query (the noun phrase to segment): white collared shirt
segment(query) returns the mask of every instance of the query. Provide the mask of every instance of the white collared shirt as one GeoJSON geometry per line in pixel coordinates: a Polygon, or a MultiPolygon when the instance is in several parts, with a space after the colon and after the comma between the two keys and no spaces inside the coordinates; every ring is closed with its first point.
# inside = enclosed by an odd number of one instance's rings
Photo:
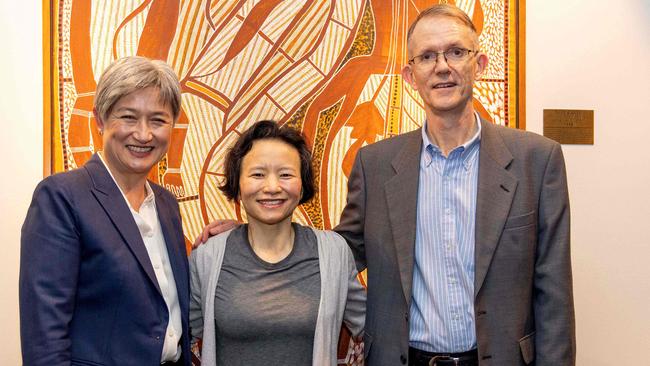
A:
{"type": "Polygon", "coordinates": [[[182,333],[181,315],[177,289],[165,241],[156,209],[155,196],[148,181],[145,184],[146,196],[138,212],[133,209],[124,193],[118,184],[100,152],[99,157],[118,187],[132,214],[140,233],[153,268],[159,286],[168,309],[169,317],[161,358],[161,363],[169,361],[177,361],[181,355],[181,349],[179,343],[182,333]]]}

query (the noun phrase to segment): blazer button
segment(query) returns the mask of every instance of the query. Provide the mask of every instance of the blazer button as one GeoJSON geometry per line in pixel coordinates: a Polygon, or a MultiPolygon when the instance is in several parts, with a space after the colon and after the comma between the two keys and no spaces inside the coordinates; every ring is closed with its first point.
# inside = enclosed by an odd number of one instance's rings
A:
{"type": "Polygon", "coordinates": [[[406,364],[407,360],[406,356],[403,354],[401,355],[400,356],[400,360],[402,364],[406,364]]]}

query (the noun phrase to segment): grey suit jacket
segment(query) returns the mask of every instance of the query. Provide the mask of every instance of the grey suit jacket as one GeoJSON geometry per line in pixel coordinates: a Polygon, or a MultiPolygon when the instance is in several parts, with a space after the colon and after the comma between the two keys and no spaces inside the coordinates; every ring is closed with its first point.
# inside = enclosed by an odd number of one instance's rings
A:
{"type": "MultiPolygon", "coordinates": [[[[559,144],[533,133],[497,126],[482,120],[476,218],[475,279],[475,294],[474,305],[480,366],[537,365],[575,365],[575,334],[570,256],[569,204],[563,155],[559,144]]],[[[339,225],[334,229],[345,237],[352,249],[359,269],[368,268],[368,290],[365,341],[366,364],[370,366],[406,364],[408,359],[409,317],[414,259],[420,151],[422,146],[421,129],[364,147],[358,153],[349,180],[348,200],[339,225]]]]}

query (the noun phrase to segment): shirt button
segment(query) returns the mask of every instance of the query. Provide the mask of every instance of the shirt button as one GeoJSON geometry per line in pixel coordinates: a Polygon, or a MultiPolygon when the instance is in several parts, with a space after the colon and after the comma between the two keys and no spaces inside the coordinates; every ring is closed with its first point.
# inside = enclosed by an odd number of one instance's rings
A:
{"type": "Polygon", "coordinates": [[[172,338],[174,335],[173,331],[170,331],[168,335],[168,337],[172,338]]]}
{"type": "Polygon", "coordinates": [[[160,265],[156,264],[154,266],[155,271],[156,270],[160,269],[160,265]]]}

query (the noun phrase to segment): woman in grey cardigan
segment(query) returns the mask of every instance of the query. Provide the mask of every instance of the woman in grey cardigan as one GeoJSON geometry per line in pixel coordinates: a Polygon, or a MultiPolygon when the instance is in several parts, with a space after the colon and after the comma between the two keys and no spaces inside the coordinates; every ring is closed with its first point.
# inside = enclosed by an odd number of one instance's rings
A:
{"type": "Polygon", "coordinates": [[[279,126],[273,121],[260,121],[247,130],[228,153],[225,162],[225,180],[220,188],[230,200],[238,200],[246,215],[249,223],[214,237],[193,252],[190,259],[191,284],[190,325],[193,340],[203,339],[201,358],[203,366],[226,365],[336,365],[336,353],[340,327],[343,322],[356,337],[362,332],[365,313],[365,292],[357,280],[357,272],[352,254],[344,240],[334,232],[316,230],[290,222],[295,208],[313,197],[314,189],[311,156],[303,137],[293,129],[279,126]]]}

